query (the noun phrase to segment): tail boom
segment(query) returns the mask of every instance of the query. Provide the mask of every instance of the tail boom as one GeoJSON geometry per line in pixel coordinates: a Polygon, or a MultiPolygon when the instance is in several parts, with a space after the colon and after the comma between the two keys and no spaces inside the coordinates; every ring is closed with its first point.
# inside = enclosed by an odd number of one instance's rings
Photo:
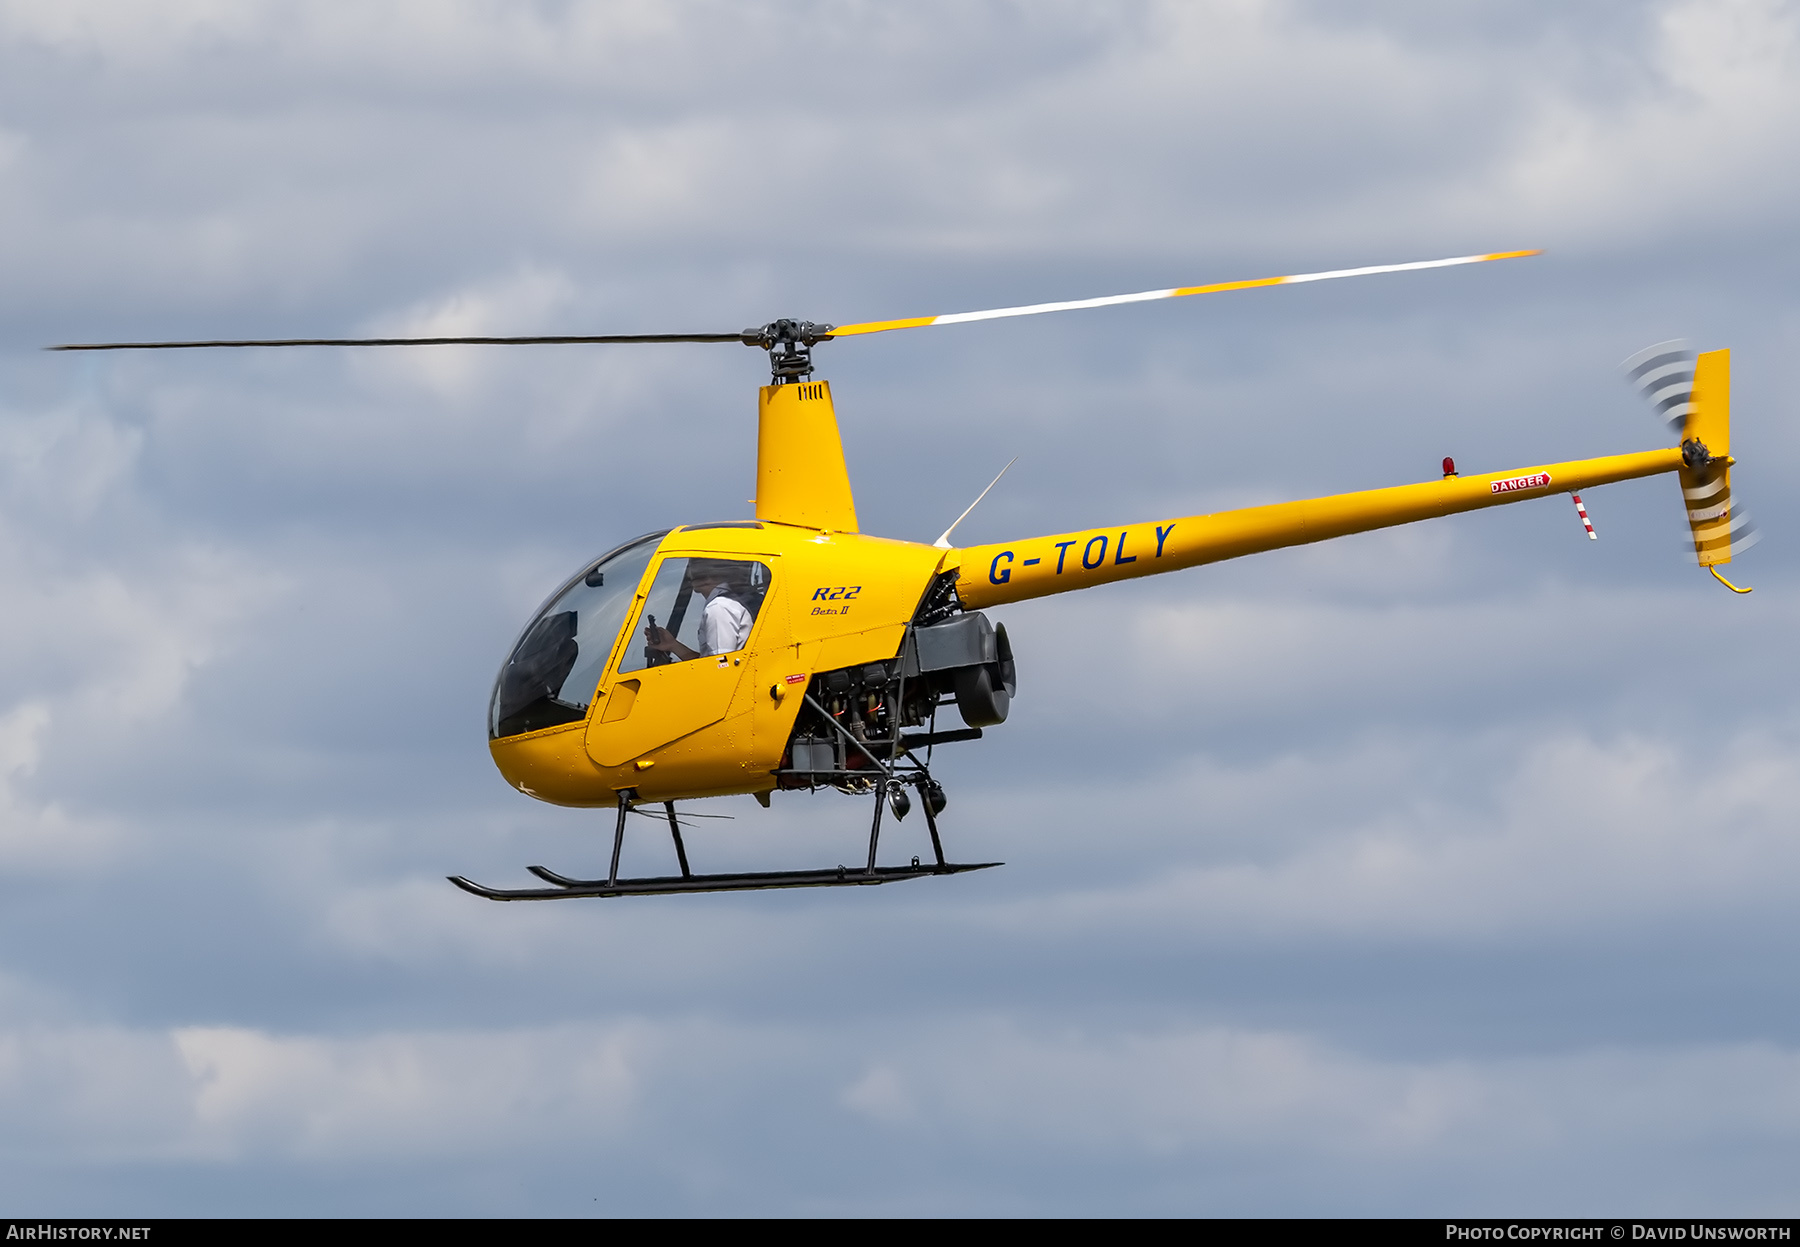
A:
{"type": "Polygon", "coordinates": [[[965,606],[979,609],[1238,557],[1456,513],[1588,489],[1608,483],[1679,471],[1683,466],[1681,449],[1672,448],[1538,466],[1490,475],[1460,477],[1155,522],[1114,526],[961,549],[946,559],[945,568],[959,564],[958,597],[965,606]]]}

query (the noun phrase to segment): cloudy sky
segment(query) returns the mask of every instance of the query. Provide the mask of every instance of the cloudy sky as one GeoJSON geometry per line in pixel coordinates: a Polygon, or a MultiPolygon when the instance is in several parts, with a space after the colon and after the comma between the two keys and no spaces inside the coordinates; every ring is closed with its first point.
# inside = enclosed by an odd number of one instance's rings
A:
{"type": "MultiPolygon", "coordinates": [[[[1789,360],[1800,350],[1800,8],[1771,0],[1604,3],[486,3],[0,2],[0,1199],[16,1214],[1795,1214],[1800,1142],[1799,714],[1794,705],[1799,448],[1789,360]],[[597,869],[609,846],[604,816],[534,804],[505,786],[485,753],[487,688],[520,624],[580,560],[651,528],[747,513],[762,356],[737,346],[78,357],[39,351],[54,341],[157,337],[734,330],[779,316],[856,321],[1529,246],[1538,259],[848,341],[823,347],[866,529],[928,542],[1012,455],[1020,462],[958,534],[971,543],[1425,479],[1447,453],[1474,471],[1664,445],[1616,363],[1667,337],[1734,348],[1737,480],[1768,538],[1736,567],[1757,592],[1736,599],[1684,560],[1676,485],[1658,478],[1592,492],[1593,543],[1563,497],[998,611],[1016,642],[1023,686],[1007,725],[940,755],[952,854],[1005,869],[869,891],[496,906],[451,889],[445,874],[522,884],[526,863],[597,869]]],[[[828,865],[856,854],[867,811],[846,797],[716,801],[688,844],[700,869],[828,865]]],[[[667,845],[648,834],[627,848],[628,869],[666,870],[667,845]]]]}

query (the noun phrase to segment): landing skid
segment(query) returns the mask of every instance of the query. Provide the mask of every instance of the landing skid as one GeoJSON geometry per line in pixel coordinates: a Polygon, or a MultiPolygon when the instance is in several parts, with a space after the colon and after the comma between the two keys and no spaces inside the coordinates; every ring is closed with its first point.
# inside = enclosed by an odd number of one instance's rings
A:
{"type": "MultiPolygon", "coordinates": [[[[699,875],[691,873],[673,802],[663,802],[681,871],[680,875],[620,880],[618,872],[627,818],[637,800],[635,790],[621,790],[609,876],[605,879],[575,879],[533,864],[529,872],[551,886],[546,888],[504,889],[487,887],[460,876],[449,876],[449,881],[467,892],[495,901],[527,901],[593,897],[763,890],[787,888],[868,886],[929,876],[950,875],[994,867],[1004,863],[950,863],[945,860],[931,800],[925,794],[928,785],[941,804],[942,793],[921,770],[916,778],[885,774],[877,784],[867,863],[859,868],[842,866],[818,870],[699,875]],[[883,807],[887,804],[889,784],[910,783],[920,789],[920,802],[930,834],[935,861],[923,865],[916,855],[906,866],[877,866],[876,858],[883,807]]],[[[904,814],[904,804],[895,807],[904,814]]]]}
{"type": "Polygon", "coordinates": [[[486,887],[456,875],[448,880],[471,894],[498,901],[561,899],[565,898],[736,891],[812,887],[871,886],[889,882],[985,869],[1004,864],[996,862],[971,864],[914,864],[902,866],[878,866],[873,873],[857,866],[820,870],[677,876],[616,880],[575,880],[539,866],[529,867],[530,872],[554,886],[540,889],[499,889],[486,887]]]}

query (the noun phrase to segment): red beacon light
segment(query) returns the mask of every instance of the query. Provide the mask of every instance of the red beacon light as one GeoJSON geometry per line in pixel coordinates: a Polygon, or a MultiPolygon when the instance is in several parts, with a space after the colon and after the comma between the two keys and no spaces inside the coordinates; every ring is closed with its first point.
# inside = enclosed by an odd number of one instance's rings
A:
{"type": "Polygon", "coordinates": [[[1454,477],[1458,475],[1453,457],[1445,456],[1442,462],[1443,474],[1446,479],[1454,477]]]}

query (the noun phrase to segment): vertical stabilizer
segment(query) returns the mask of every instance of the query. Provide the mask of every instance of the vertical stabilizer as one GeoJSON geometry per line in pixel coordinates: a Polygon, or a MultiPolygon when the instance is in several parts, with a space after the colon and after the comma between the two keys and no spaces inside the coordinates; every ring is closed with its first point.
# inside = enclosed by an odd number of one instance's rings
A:
{"type": "Polygon", "coordinates": [[[761,388],[759,399],[759,416],[756,515],[761,520],[852,533],[859,529],[828,381],[803,381],[761,388]]]}
{"type": "Polygon", "coordinates": [[[1729,420],[1730,394],[1730,350],[1722,349],[1699,354],[1696,358],[1690,411],[1685,420],[1681,435],[1682,440],[1698,439],[1705,445],[1713,458],[1722,459],[1730,455],[1729,420]]]}
{"type": "Polygon", "coordinates": [[[1679,474],[1697,560],[1703,568],[1729,564],[1734,553],[1745,549],[1757,539],[1748,517],[1735,503],[1730,480],[1730,351],[1723,349],[1700,354],[1696,359],[1691,405],[1681,431],[1686,465],[1679,474]]]}

